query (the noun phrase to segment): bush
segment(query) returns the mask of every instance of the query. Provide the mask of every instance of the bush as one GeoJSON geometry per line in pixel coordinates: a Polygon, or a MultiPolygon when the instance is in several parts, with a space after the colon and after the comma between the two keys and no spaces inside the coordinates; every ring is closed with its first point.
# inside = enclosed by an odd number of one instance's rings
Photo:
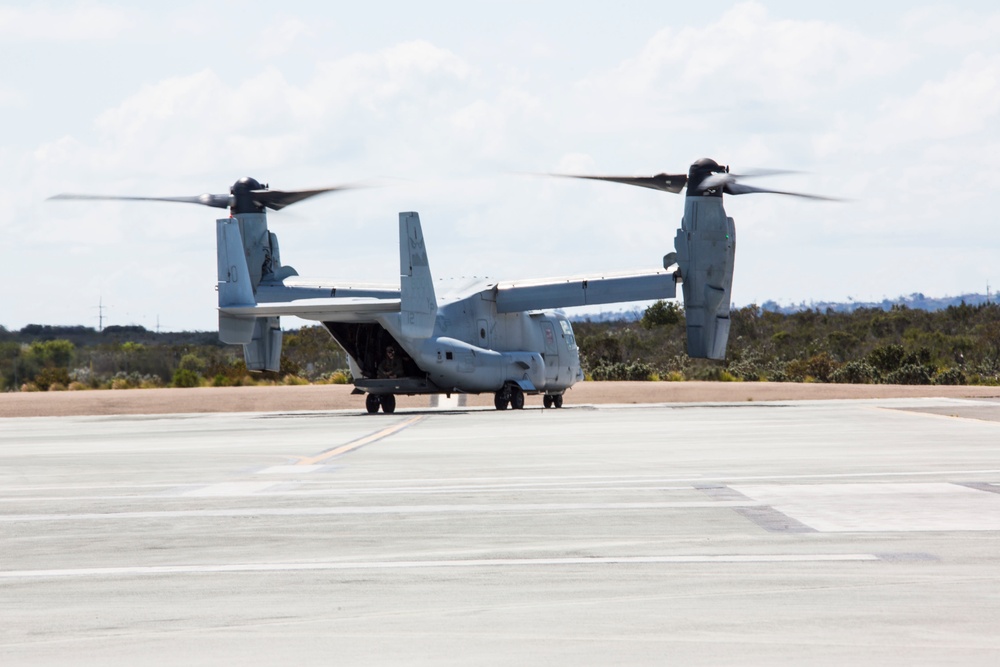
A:
{"type": "Polygon", "coordinates": [[[178,365],[178,369],[190,371],[196,374],[199,374],[204,371],[206,364],[201,358],[194,354],[189,353],[182,356],[178,365]]]}
{"type": "Polygon", "coordinates": [[[874,384],[879,382],[880,376],[875,367],[864,361],[849,361],[831,374],[831,381],[835,383],[864,384],[874,384]]]}
{"type": "Polygon", "coordinates": [[[903,365],[905,354],[903,347],[897,344],[890,344],[877,347],[868,354],[866,361],[878,371],[883,374],[891,373],[897,370],[903,365]]]}
{"type": "Polygon", "coordinates": [[[594,381],[649,381],[656,371],[652,365],[644,362],[629,362],[603,363],[592,369],[591,376],[594,381]]]}
{"type": "Polygon", "coordinates": [[[656,327],[673,325],[682,321],[683,317],[683,311],[677,302],[667,302],[660,299],[647,308],[640,322],[641,326],[646,329],[652,329],[656,327]]]}
{"type": "Polygon", "coordinates": [[[924,385],[931,384],[931,372],[926,366],[915,364],[907,364],[886,376],[886,383],[890,384],[911,385],[924,385]]]}
{"type": "Polygon", "coordinates": [[[952,367],[938,373],[934,378],[934,384],[941,385],[965,385],[968,383],[967,378],[963,370],[959,368],[952,367]]]}
{"type": "Polygon", "coordinates": [[[175,371],[172,381],[173,387],[187,388],[200,386],[200,378],[198,374],[188,369],[180,368],[175,371]]]}
{"type": "Polygon", "coordinates": [[[133,386],[127,377],[113,377],[110,382],[110,389],[115,390],[120,390],[129,389],[133,386]]]}
{"type": "Polygon", "coordinates": [[[352,374],[349,369],[339,369],[334,371],[324,378],[324,382],[331,384],[349,384],[353,382],[352,374]]]}

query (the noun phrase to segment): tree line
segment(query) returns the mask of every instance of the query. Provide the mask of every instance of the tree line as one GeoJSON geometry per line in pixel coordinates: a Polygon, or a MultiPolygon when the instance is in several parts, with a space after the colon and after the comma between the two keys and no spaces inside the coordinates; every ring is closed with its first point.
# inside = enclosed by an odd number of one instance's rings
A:
{"type": "Polygon", "coordinates": [[[786,314],[763,310],[755,305],[733,310],[727,358],[721,363],[687,357],[683,310],[677,303],[656,302],[635,322],[579,322],[574,324],[586,374],[592,380],[718,380],[910,384],[1000,384],[1000,306],[995,304],[959,305],[932,312],[895,305],[889,309],[863,308],[848,312],[812,309],[786,314]]]}
{"type": "Polygon", "coordinates": [[[279,373],[249,373],[246,368],[241,347],[221,344],[215,332],[153,333],[140,326],[107,328],[100,332],[88,327],[59,327],[30,325],[14,333],[0,326],[0,391],[41,391],[212,386],[236,386],[262,384],[345,383],[351,380],[346,357],[323,327],[309,327],[285,333],[279,373]]]}
{"type": "MultiPolygon", "coordinates": [[[[652,304],[638,320],[580,321],[573,323],[587,380],[668,380],[769,381],[911,384],[1000,384],[1000,305],[956,305],[934,312],[897,305],[889,309],[862,308],[849,312],[813,309],[784,314],[753,305],[733,310],[727,359],[722,362],[688,358],[683,310],[675,301],[652,304]]],[[[155,333],[140,327],[109,327],[99,332],[92,328],[30,325],[15,333],[0,326],[0,391],[41,391],[159,387],[232,386],[255,384],[346,383],[352,381],[345,354],[320,325],[285,332],[279,373],[248,374],[240,347],[220,344],[214,332],[155,333]]]]}

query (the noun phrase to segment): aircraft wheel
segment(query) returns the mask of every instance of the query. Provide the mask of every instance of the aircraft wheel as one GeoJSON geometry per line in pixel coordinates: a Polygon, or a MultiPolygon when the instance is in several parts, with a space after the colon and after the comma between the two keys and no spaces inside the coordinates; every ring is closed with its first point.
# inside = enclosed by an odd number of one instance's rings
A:
{"type": "Polygon", "coordinates": [[[385,414],[391,414],[395,411],[396,403],[395,396],[392,394],[387,394],[382,396],[381,405],[382,403],[382,409],[385,414]]]}
{"type": "Polygon", "coordinates": [[[562,408],[563,404],[563,395],[557,395],[553,397],[553,404],[555,408],[562,408]]]}
{"type": "Polygon", "coordinates": [[[508,406],[508,399],[504,397],[504,392],[496,392],[494,398],[494,403],[497,410],[506,410],[508,406]]]}
{"type": "Polygon", "coordinates": [[[510,404],[512,409],[519,410],[523,409],[525,400],[523,392],[519,387],[513,387],[511,390],[510,404]]]}
{"type": "Polygon", "coordinates": [[[373,414],[378,412],[381,401],[377,395],[369,393],[366,397],[366,409],[369,414],[373,414]]]}
{"type": "Polygon", "coordinates": [[[553,396],[549,395],[544,395],[543,400],[543,404],[544,408],[549,409],[547,408],[552,408],[553,404],[553,396]]]}

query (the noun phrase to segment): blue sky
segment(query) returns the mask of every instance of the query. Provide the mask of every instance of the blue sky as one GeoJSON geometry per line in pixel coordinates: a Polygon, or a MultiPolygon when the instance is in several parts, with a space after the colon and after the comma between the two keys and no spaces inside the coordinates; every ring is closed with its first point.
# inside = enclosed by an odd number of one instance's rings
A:
{"type": "Polygon", "coordinates": [[[934,297],[983,290],[1000,282],[1000,237],[992,194],[1000,172],[1000,11],[987,4],[720,2],[711,13],[698,3],[630,2],[615,8],[601,2],[406,3],[180,2],[137,8],[134,3],[62,2],[0,4],[0,191],[5,205],[0,220],[5,249],[0,324],[15,329],[30,323],[96,325],[99,299],[107,306],[106,323],[207,330],[215,328],[215,209],[180,205],[45,202],[59,192],[154,195],[221,193],[244,174],[285,189],[370,180],[385,186],[319,198],[269,218],[281,242],[282,260],[306,276],[394,283],[398,280],[397,213],[420,211],[435,276],[539,277],[656,267],[671,245],[684,205],[681,197],[615,185],[537,178],[523,172],[571,171],[633,175],[685,171],[690,162],[706,155],[739,170],[766,167],[802,171],[757,184],[842,197],[849,202],[820,203],[766,195],[730,196],[725,204],[738,229],[734,302],[876,299],[919,291],[934,297]]]}

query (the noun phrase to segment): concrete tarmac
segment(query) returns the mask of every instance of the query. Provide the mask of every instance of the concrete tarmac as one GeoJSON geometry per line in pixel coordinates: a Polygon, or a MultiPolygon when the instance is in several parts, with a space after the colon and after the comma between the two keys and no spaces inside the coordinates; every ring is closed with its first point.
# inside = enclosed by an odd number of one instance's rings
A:
{"type": "Polygon", "coordinates": [[[561,410],[409,409],[386,416],[354,411],[0,419],[0,665],[266,664],[545,665],[669,664],[996,665],[1000,659],[1000,402],[950,399],[907,399],[567,407],[561,410]]]}

